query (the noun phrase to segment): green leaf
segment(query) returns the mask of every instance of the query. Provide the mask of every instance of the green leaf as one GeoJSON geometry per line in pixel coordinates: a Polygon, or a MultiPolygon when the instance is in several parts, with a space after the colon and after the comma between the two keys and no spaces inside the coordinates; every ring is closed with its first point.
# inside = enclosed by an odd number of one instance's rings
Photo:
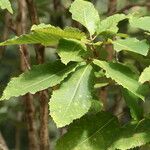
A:
{"type": "Polygon", "coordinates": [[[13,12],[10,1],[8,0],[0,0],[0,5],[1,9],[7,9],[12,15],[13,13],[13,12]]]}
{"type": "Polygon", "coordinates": [[[139,81],[141,83],[143,83],[147,81],[150,81],[150,66],[146,68],[145,68],[141,75],[140,74],[139,81]]]}
{"type": "Polygon", "coordinates": [[[141,18],[135,17],[131,17],[129,21],[130,25],[135,28],[137,28],[148,31],[150,32],[150,17],[148,16],[144,17],[139,17],[141,18]]]}
{"type": "Polygon", "coordinates": [[[91,106],[89,110],[88,114],[95,114],[101,111],[103,106],[102,102],[99,100],[95,100],[95,99],[91,101],[91,103],[92,101],[91,106]]]}
{"type": "Polygon", "coordinates": [[[118,149],[121,150],[125,150],[141,146],[146,144],[150,142],[150,120],[148,119],[141,120],[140,122],[132,124],[128,124],[121,127],[116,117],[113,116],[106,112],[101,112],[94,115],[87,115],[83,117],[79,120],[74,121],[69,127],[68,132],[62,137],[57,141],[56,150],[108,150],[114,150],[118,149]]]}
{"type": "Polygon", "coordinates": [[[148,93],[149,89],[146,85],[142,85],[138,82],[137,78],[138,78],[128,67],[119,63],[115,63],[102,61],[98,60],[95,59],[94,61],[94,65],[95,64],[102,68],[107,72],[105,73],[107,78],[111,78],[116,81],[119,85],[121,85],[125,88],[127,89],[134,94],[143,100],[144,100],[145,95],[148,93]]]}
{"type": "Polygon", "coordinates": [[[96,83],[94,86],[94,88],[101,88],[106,86],[110,83],[106,82],[102,83],[104,82],[100,83],[96,83]]]}
{"type": "Polygon", "coordinates": [[[119,22],[127,18],[127,16],[123,14],[116,14],[114,15],[113,15],[109,17],[108,17],[104,20],[102,20],[99,24],[97,29],[97,33],[99,34],[103,32],[108,32],[117,33],[119,29],[117,26],[119,22]]]}
{"type": "Polygon", "coordinates": [[[87,115],[83,117],[79,120],[73,122],[70,126],[67,133],[59,140],[58,141],[56,146],[56,150],[100,150],[107,150],[108,146],[109,147],[113,140],[119,128],[118,122],[117,119],[108,113],[100,112],[102,113],[98,113],[95,115],[87,115]]]}
{"type": "Polygon", "coordinates": [[[86,46],[77,40],[69,39],[61,39],[59,42],[57,50],[58,50],[58,54],[61,58],[61,61],[65,64],[66,64],[71,61],[76,61],[78,62],[83,61],[82,55],[85,53],[86,47],[86,46]]]}
{"type": "Polygon", "coordinates": [[[85,38],[85,34],[79,31],[78,29],[74,28],[68,28],[68,27],[63,30],[58,27],[56,27],[49,25],[42,24],[38,25],[34,25],[31,30],[32,32],[28,34],[21,35],[20,37],[16,37],[12,39],[10,39],[4,42],[0,43],[0,46],[8,45],[23,44],[32,44],[41,43],[42,45],[49,46],[53,46],[57,45],[60,39],[64,38],[68,38],[80,40],[85,38]]]}
{"type": "Polygon", "coordinates": [[[92,3],[82,0],[75,0],[72,4],[70,10],[70,11],[72,14],[72,18],[77,21],[81,23],[81,24],[87,28],[91,35],[93,35],[95,32],[97,28],[97,26],[100,21],[99,15],[97,11],[94,7],[92,3]]]}
{"type": "Polygon", "coordinates": [[[119,133],[117,137],[116,135],[116,140],[114,140],[114,142],[108,150],[114,150],[118,149],[121,150],[125,150],[141,146],[146,144],[150,142],[150,120],[148,119],[146,119],[141,121],[137,124],[130,124],[125,126],[121,128],[120,132],[117,133],[119,133]]]}
{"type": "Polygon", "coordinates": [[[26,72],[20,75],[19,77],[11,79],[6,88],[1,99],[1,100],[8,99],[14,96],[16,97],[22,95],[23,95],[29,92],[33,94],[37,92],[48,88],[54,86],[58,84],[66,78],[68,74],[69,74],[75,70],[79,65],[72,63],[74,64],[69,64],[66,66],[63,64],[59,62],[54,62],[56,63],[49,63],[41,65],[35,66],[29,71],[26,72]]]}
{"type": "Polygon", "coordinates": [[[54,91],[51,99],[49,104],[50,106],[50,114],[57,125],[57,127],[61,127],[65,126],[69,124],[75,119],[82,117],[85,113],[87,113],[91,106],[91,101],[92,97],[91,93],[92,83],[93,74],[92,67],[89,65],[79,68],[66,82],[65,82],[62,84],[59,90],[54,91]]]}
{"type": "Polygon", "coordinates": [[[143,110],[141,106],[142,105],[139,105],[138,101],[138,97],[137,97],[127,90],[125,89],[123,89],[122,92],[123,92],[123,96],[127,105],[130,109],[130,111],[131,115],[134,120],[141,120],[143,116],[143,110]]]}
{"type": "Polygon", "coordinates": [[[115,41],[113,41],[114,47],[114,48],[117,52],[121,52],[119,51],[124,50],[134,52],[145,56],[147,55],[149,50],[149,46],[146,41],[146,40],[139,41],[138,39],[134,38],[128,38],[124,39],[119,39],[115,41]]]}

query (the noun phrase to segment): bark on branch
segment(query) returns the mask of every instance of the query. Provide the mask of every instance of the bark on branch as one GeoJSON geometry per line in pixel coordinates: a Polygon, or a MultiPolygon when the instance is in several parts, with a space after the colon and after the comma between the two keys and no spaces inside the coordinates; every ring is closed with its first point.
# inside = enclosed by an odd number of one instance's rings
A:
{"type": "MultiPolygon", "coordinates": [[[[48,94],[46,90],[44,91],[39,92],[40,104],[40,150],[49,150],[49,140],[48,123],[48,94]]],[[[29,14],[31,21],[32,25],[35,24],[39,24],[39,20],[37,12],[37,10],[34,0],[26,0],[28,8],[29,14]]],[[[38,64],[40,64],[44,63],[45,56],[44,58],[45,51],[45,47],[39,44],[37,44],[33,47],[35,47],[36,57],[38,64]]]]}
{"type": "MultiPolygon", "coordinates": [[[[29,150],[39,150],[39,147],[37,139],[37,135],[35,123],[35,117],[34,119],[35,114],[35,110],[33,102],[33,96],[30,94],[25,94],[27,95],[23,96],[24,101],[26,110],[25,111],[27,124],[28,134],[29,146],[29,150]]],[[[25,0],[18,0],[18,14],[16,22],[17,24],[16,29],[17,35],[20,35],[25,33],[26,32],[27,14],[26,4],[25,0]]],[[[30,69],[29,57],[29,53],[27,47],[27,45],[21,45],[20,48],[20,61],[21,59],[20,65],[21,69],[23,72],[29,69],[30,69]]]]}

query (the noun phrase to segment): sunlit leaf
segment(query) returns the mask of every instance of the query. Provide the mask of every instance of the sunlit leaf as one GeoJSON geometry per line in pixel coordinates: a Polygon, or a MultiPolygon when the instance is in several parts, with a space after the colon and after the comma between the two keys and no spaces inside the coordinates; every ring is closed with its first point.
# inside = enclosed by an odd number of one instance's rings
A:
{"type": "Polygon", "coordinates": [[[15,97],[23,95],[29,92],[33,94],[37,92],[48,88],[54,86],[58,84],[67,77],[67,75],[74,71],[78,65],[76,64],[68,64],[68,66],[66,66],[63,64],[59,62],[54,62],[56,63],[49,63],[41,65],[35,66],[29,71],[26,72],[20,75],[19,77],[13,78],[11,80],[8,84],[2,96],[1,100],[8,99],[14,96],[15,97]]]}
{"type": "Polygon", "coordinates": [[[58,127],[62,127],[67,125],[71,123],[74,119],[77,119],[81,117],[86,113],[87,113],[91,106],[91,102],[92,98],[91,89],[93,84],[92,81],[93,75],[92,71],[92,67],[89,65],[79,68],[67,81],[66,81],[61,85],[59,90],[54,91],[51,99],[49,104],[50,106],[50,114],[58,127]]]}
{"type": "Polygon", "coordinates": [[[148,93],[149,89],[147,86],[143,85],[142,85],[138,82],[137,75],[131,71],[128,67],[119,63],[107,62],[106,61],[94,60],[94,64],[98,65],[100,67],[106,71],[105,75],[106,75],[107,78],[111,78],[116,81],[119,85],[121,85],[125,88],[127,89],[134,94],[143,100],[144,100],[145,95],[148,93]]]}
{"type": "Polygon", "coordinates": [[[13,12],[10,1],[8,0],[0,0],[0,5],[1,9],[6,9],[11,13],[13,14],[13,12]]]}
{"type": "Polygon", "coordinates": [[[150,81],[150,65],[149,67],[145,68],[141,75],[140,74],[139,82],[143,83],[147,81],[150,81]]]}
{"type": "Polygon", "coordinates": [[[70,10],[70,11],[72,14],[72,18],[77,21],[81,23],[81,24],[87,28],[91,35],[94,34],[97,28],[97,26],[100,21],[99,15],[97,10],[95,9],[93,4],[89,2],[82,0],[75,0],[72,4],[70,10]]]}
{"type": "Polygon", "coordinates": [[[113,41],[114,47],[114,49],[118,52],[119,52],[123,50],[134,52],[145,56],[147,55],[150,47],[148,43],[147,44],[146,40],[139,41],[138,39],[134,38],[127,38],[125,39],[119,39],[115,41],[113,41]]]}
{"type": "Polygon", "coordinates": [[[81,40],[81,39],[85,38],[85,34],[81,32],[78,29],[74,28],[68,28],[68,27],[63,30],[61,28],[52,26],[50,25],[41,24],[39,25],[34,25],[31,30],[31,33],[22,35],[20,37],[16,37],[8,40],[1,43],[0,42],[0,46],[9,45],[13,45],[18,44],[16,45],[25,44],[32,44],[41,43],[42,45],[49,46],[53,46],[57,45],[60,39],[64,38],[68,38],[81,40]]]}

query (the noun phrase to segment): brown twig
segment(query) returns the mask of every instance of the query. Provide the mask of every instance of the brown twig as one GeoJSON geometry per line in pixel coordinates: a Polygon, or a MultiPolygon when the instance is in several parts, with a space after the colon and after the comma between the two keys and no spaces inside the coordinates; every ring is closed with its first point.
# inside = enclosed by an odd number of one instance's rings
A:
{"type": "Polygon", "coordinates": [[[40,98],[40,120],[41,124],[40,129],[40,149],[43,150],[49,150],[49,138],[48,123],[48,116],[49,112],[48,111],[48,104],[47,99],[48,101],[49,97],[46,90],[39,92],[40,98]]]}
{"type": "MultiPolygon", "coordinates": [[[[48,93],[47,91],[41,91],[40,93],[39,91],[40,105],[40,149],[43,150],[49,150],[49,143],[48,120],[48,96],[49,98],[48,93]]],[[[28,8],[30,19],[31,17],[31,21],[32,25],[35,24],[39,24],[39,20],[36,7],[34,0],[26,0],[28,8]]],[[[33,47],[35,47],[36,54],[36,58],[39,65],[40,64],[44,63],[45,56],[44,58],[45,51],[45,47],[39,44],[37,44],[33,47]]]]}
{"type": "Polygon", "coordinates": [[[32,24],[39,24],[39,20],[37,12],[37,9],[35,5],[34,0],[26,0],[27,5],[29,13],[29,14],[32,24]]]}
{"type": "Polygon", "coordinates": [[[118,0],[109,0],[108,5],[108,10],[107,14],[108,16],[114,13],[115,11],[116,13],[117,1],[118,0]]]}
{"type": "MultiPolygon", "coordinates": [[[[34,119],[35,114],[35,110],[33,102],[33,96],[30,94],[25,94],[27,95],[23,96],[24,101],[26,110],[25,111],[28,129],[29,148],[29,150],[39,150],[39,146],[38,145],[36,129],[35,124],[35,117],[34,119]]],[[[20,35],[26,32],[27,15],[26,12],[27,12],[26,8],[26,4],[25,0],[18,0],[18,14],[16,22],[17,23],[16,28],[17,35],[20,35]]],[[[20,48],[20,55],[21,65],[21,69],[23,72],[29,69],[30,69],[29,56],[28,50],[26,45],[21,45],[20,48]]]]}
{"type": "MultiPolygon", "coordinates": [[[[11,15],[8,11],[7,13],[6,11],[4,19],[4,23],[5,25],[3,30],[2,39],[0,40],[4,41],[8,39],[8,35],[10,30],[9,29],[8,24],[9,26],[9,21],[11,17],[11,15]]],[[[0,59],[3,55],[5,50],[5,46],[1,47],[0,48],[0,59]]]]}
{"type": "MultiPolygon", "coordinates": [[[[15,150],[20,150],[20,143],[21,145],[20,138],[20,132],[21,134],[20,126],[16,125],[15,134],[15,150]]],[[[17,122],[21,122],[22,118],[22,113],[23,112],[19,111],[17,113],[16,120],[17,118],[17,122]]]]}
{"type": "Polygon", "coordinates": [[[27,69],[28,70],[32,69],[31,68],[30,65],[28,61],[29,61],[28,58],[29,60],[29,56],[26,50],[26,46],[24,45],[20,45],[19,48],[20,53],[22,58],[21,61],[21,66],[23,67],[22,70],[23,71],[27,69]]]}

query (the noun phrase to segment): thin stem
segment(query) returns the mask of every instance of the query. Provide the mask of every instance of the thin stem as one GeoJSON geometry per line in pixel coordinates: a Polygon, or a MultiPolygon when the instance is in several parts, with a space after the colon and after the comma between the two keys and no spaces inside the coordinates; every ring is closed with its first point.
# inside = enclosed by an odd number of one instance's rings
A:
{"type": "Polygon", "coordinates": [[[41,106],[40,111],[40,120],[42,124],[41,123],[40,132],[40,143],[41,141],[40,145],[40,149],[43,150],[49,150],[49,138],[48,123],[48,101],[46,101],[50,98],[49,97],[46,90],[44,91],[39,92],[40,98],[40,108],[41,106]]]}
{"type": "Polygon", "coordinates": [[[25,108],[27,125],[28,129],[28,134],[29,146],[29,150],[39,150],[39,145],[37,139],[37,135],[36,130],[35,123],[34,119],[35,121],[34,115],[35,117],[35,108],[33,104],[33,96],[30,94],[25,94],[27,95],[23,96],[25,105],[26,110],[25,108]]]}
{"type": "Polygon", "coordinates": [[[93,40],[94,40],[92,36],[90,34],[90,40],[91,44],[90,47],[93,52],[95,58],[98,58],[99,56],[99,55],[94,46],[94,44],[93,40]]]}
{"type": "Polygon", "coordinates": [[[25,55],[26,50],[25,45],[20,45],[19,48],[21,55],[23,59],[22,61],[25,63],[25,69],[26,67],[29,71],[31,69],[30,65],[28,61],[28,59],[25,55]]]}
{"type": "Polygon", "coordinates": [[[93,51],[94,57],[94,58],[98,58],[99,56],[99,55],[93,44],[91,45],[90,46],[91,50],[93,51]]]}

